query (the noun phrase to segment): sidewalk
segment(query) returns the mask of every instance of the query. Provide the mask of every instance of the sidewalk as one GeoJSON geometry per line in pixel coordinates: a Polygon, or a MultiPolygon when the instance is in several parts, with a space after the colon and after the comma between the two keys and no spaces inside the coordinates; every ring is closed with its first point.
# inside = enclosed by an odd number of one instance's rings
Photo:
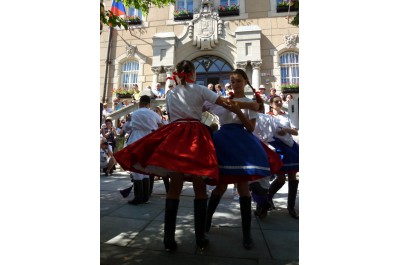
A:
{"type": "MultiPolygon", "coordinates": [[[[202,252],[196,247],[194,234],[193,191],[190,183],[185,183],[182,191],[177,220],[176,237],[178,248],[175,252],[169,253],[164,250],[163,239],[163,228],[165,197],[165,190],[162,180],[155,181],[153,193],[149,203],[135,206],[126,202],[133,198],[133,190],[129,198],[123,198],[117,189],[131,185],[129,174],[122,171],[117,171],[111,176],[100,175],[100,256],[102,265],[126,265],[130,264],[153,265],[160,264],[189,265],[250,265],[257,264],[280,265],[292,265],[299,264],[299,221],[290,217],[286,209],[287,184],[275,195],[274,199],[276,210],[269,212],[268,216],[262,221],[252,215],[252,232],[254,247],[250,250],[246,250],[242,245],[242,235],[239,202],[231,197],[231,189],[234,185],[229,186],[214,215],[211,229],[207,236],[210,241],[209,246],[202,252]]],[[[299,191],[296,204],[298,210],[299,191]]],[[[253,202],[253,211],[256,206],[253,202]]]]}

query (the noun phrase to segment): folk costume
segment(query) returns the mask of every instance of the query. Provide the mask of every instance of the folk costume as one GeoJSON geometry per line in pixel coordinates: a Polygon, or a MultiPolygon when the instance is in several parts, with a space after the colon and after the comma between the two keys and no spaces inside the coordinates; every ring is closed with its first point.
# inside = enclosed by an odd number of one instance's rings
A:
{"type": "Polygon", "coordinates": [[[272,117],[273,121],[273,131],[274,133],[273,140],[268,143],[273,146],[275,150],[280,156],[283,163],[283,167],[279,170],[278,174],[279,173],[285,174],[294,172],[295,173],[299,171],[299,146],[293,139],[292,135],[287,133],[281,136],[276,133],[283,128],[296,128],[290,119],[288,114],[284,112],[278,113],[280,114],[276,115],[272,112],[267,113],[272,117]]]}
{"type": "Polygon", "coordinates": [[[121,167],[127,170],[147,174],[152,174],[163,177],[169,177],[169,173],[174,172],[182,172],[187,176],[193,175],[202,176],[218,180],[219,175],[217,157],[211,135],[209,130],[205,125],[200,122],[202,117],[202,106],[205,101],[215,103],[219,96],[205,87],[196,84],[188,83],[186,86],[178,85],[168,93],[166,100],[167,106],[167,111],[170,117],[171,122],[122,149],[114,155],[121,167]]]}
{"type": "MultiPolygon", "coordinates": [[[[212,112],[218,115],[221,126],[220,130],[214,132],[213,137],[218,159],[220,178],[218,184],[211,180],[207,180],[207,184],[211,185],[222,184],[228,184],[259,179],[270,175],[270,163],[267,155],[267,151],[258,138],[246,130],[236,114],[214,104],[206,104],[207,108],[212,112]]],[[[252,110],[246,109],[241,110],[249,120],[257,118],[258,113],[252,110]]],[[[233,98],[237,101],[247,102],[246,101],[252,102],[252,100],[245,97],[241,98],[233,98]]]]}
{"type": "MultiPolygon", "coordinates": [[[[158,124],[162,123],[161,117],[153,111],[145,107],[142,107],[137,110],[131,113],[131,120],[124,125],[123,130],[131,130],[131,133],[128,138],[125,145],[128,146],[133,143],[154,131],[158,128],[158,124]]],[[[147,202],[151,196],[151,192],[152,184],[150,178],[148,174],[144,174],[133,172],[131,174],[132,181],[134,185],[134,194],[135,196],[133,200],[128,201],[128,203],[135,205],[147,202]]],[[[122,190],[121,194],[125,193],[122,190]]]]}

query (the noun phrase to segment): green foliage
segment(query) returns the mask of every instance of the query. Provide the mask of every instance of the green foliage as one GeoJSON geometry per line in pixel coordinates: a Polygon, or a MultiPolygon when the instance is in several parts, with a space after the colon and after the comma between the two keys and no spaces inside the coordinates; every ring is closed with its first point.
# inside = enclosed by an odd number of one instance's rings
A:
{"type": "Polygon", "coordinates": [[[140,22],[141,20],[139,16],[126,16],[126,20],[132,22],[140,22]]]}
{"type": "MultiPolygon", "coordinates": [[[[294,26],[297,26],[298,28],[299,24],[299,10],[296,15],[293,19],[290,24],[294,26]]],[[[297,8],[298,11],[299,9],[299,0],[294,0],[293,5],[293,7],[297,8]]]]}
{"type": "MultiPolygon", "coordinates": [[[[115,0],[118,2],[123,2],[126,7],[133,7],[136,9],[141,9],[143,14],[146,15],[148,14],[151,5],[159,8],[171,4],[175,3],[175,0],[115,0]]],[[[100,2],[100,20],[101,24],[108,25],[123,27],[127,30],[128,29],[126,21],[120,17],[116,16],[109,10],[104,10],[104,6],[102,2],[100,2]]]]}
{"type": "Polygon", "coordinates": [[[291,25],[296,26],[298,27],[299,25],[299,13],[298,11],[295,17],[293,17],[293,19],[290,23],[291,25]]]}
{"type": "Polygon", "coordinates": [[[297,89],[298,91],[299,87],[299,84],[297,83],[293,84],[289,83],[284,83],[281,85],[281,89],[297,89]]]}
{"type": "Polygon", "coordinates": [[[231,11],[235,11],[239,10],[240,5],[233,4],[231,5],[219,5],[218,7],[218,11],[221,12],[231,11]]]}
{"type": "Polygon", "coordinates": [[[178,7],[178,9],[174,10],[174,16],[180,16],[192,14],[188,9],[182,9],[178,7]]]}
{"type": "Polygon", "coordinates": [[[101,29],[103,25],[102,24],[111,26],[116,27],[116,26],[123,27],[126,31],[128,28],[127,23],[122,18],[115,15],[109,10],[104,11],[104,7],[103,3],[100,3],[100,15],[101,29]]]}
{"type": "Polygon", "coordinates": [[[290,1],[281,0],[283,1],[278,3],[277,4],[278,7],[283,7],[287,6],[292,5],[292,2],[290,1]]]}

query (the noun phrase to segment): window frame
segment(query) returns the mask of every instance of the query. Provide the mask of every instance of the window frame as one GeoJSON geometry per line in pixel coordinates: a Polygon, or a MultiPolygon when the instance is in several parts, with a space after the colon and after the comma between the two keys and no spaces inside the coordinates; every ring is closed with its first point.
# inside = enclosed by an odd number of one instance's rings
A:
{"type": "MultiPolygon", "coordinates": [[[[283,0],[270,0],[270,10],[268,12],[268,17],[282,17],[287,16],[288,12],[277,12],[277,8],[278,2],[280,2],[283,0]]],[[[297,11],[291,11],[290,14],[290,16],[295,16],[297,11]]]]}
{"type": "Polygon", "coordinates": [[[128,10],[126,14],[126,16],[138,16],[143,22],[143,14],[141,9],[135,9],[137,8],[127,6],[127,7],[124,8],[127,10],[128,10]],[[131,11],[133,10],[133,15],[131,11]]]}
{"type": "Polygon", "coordinates": [[[280,56],[279,57],[280,77],[280,82],[282,87],[282,84],[299,84],[299,53],[295,51],[286,51],[278,55],[280,56]],[[285,56],[289,59],[288,62],[281,63],[283,55],[284,56],[285,56]],[[288,73],[284,78],[283,73],[283,69],[287,69],[286,73],[288,73]],[[291,58],[295,58],[296,60],[291,61],[291,58]],[[293,55],[293,57],[290,56],[293,55]]]}
{"type": "Polygon", "coordinates": [[[128,60],[122,63],[121,62],[120,79],[120,86],[118,87],[126,88],[128,89],[133,87],[133,84],[137,84],[138,83],[139,73],[140,64],[138,60],[128,60]],[[125,65],[127,65],[131,63],[133,63],[133,69],[125,70],[124,71],[125,65]],[[131,82],[125,82],[124,84],[124,80],[126,75],[133,75],[133,78],[127,77],[128,81],[133,81],[131,82]],[[136,68],[135,66],[136,64],[136,68]]]}
{"type": "Polygon", "coordinates": [[[192,8],[191,12],[193,15],[195,8],[195,0],[177,0],[174,6],[175,9],[173,10],[177,10],[179,1],[183,1],[184,2],[184,6],[183,8],[184,10],[188,9],[187,6],[187,2],[190,1],[192,2],[192,8]]]}

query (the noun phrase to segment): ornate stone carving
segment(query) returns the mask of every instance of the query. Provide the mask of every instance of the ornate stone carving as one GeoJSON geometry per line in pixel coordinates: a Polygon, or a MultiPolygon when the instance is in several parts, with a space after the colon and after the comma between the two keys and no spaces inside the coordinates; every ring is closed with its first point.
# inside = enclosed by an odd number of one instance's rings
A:
{"type": "Polygon", "coordinates": [[[167,74],[170,73],[172,73],[174,69],[174,66],[164,66],[164,70],[165,70],[167,74]]]}
{"type": "Polygon", "coordinates": [[[223,24],[219,18],[218,13],[212,10],[213,3],[209,1],[202,1],[200,10],[199,14],[195,15],[193,20],[190,23],[188,28],[189,36],[192,40],[192,44],[197,47],[201,50],[212,50],[218,43],[218,36],[222,34],[223,24]]]}
{"type": "Polygon", "coordinates": [[[251,64],[254,70],[255,69],[260,69],[260,67],[262,63],[261,61],[254,61],[252,62],[251,63],[251,64]]]}
{"type": "Polygon", "coordinates": [[[157,67],[153,67],[150,69],[154,72],[153,73],[158,75],[159,74],[161,70],[161,66],[157,67]]]}
{"type": "Polygon", "coordinates": [[[136,51],[136,46],[129,45],[127,46],[126,47],[126,53],[127,57],[133,57],[136,51]]]}
{"type": "Polygon", "coordinates": [[[299,36],[295,34],[293,35],[284,35],[284,41],[287,48],[295,48],[296,46],[297,41],[298,37],[299,36]]]}
{"type": "Polygon", "coordinates": [[[247,65],[247,62],[236,62],[236,64],[237,68],[241,69],[245,69],[247,65]]]}

